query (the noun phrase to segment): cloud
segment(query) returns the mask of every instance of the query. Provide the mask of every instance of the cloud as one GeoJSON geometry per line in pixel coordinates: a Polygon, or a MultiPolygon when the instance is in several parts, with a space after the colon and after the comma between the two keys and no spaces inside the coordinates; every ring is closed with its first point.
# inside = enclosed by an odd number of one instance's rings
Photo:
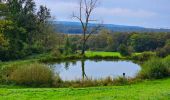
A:
{"type": "Polygon", "coordinates": [[[106,15],[110,16],[108,15],[112,16],[129,17],[136,18],[134,17],[139,18],[144,18],[153,17],[157,15],[155,12],[148,11],[142,10],[136,10],[125,8],[97,8],[95,14],[99,15],[103,15],[108,16],[106,15]]]}
{"type": "MultiPolygon", "coordinates": [[[[92,16],[93,19],[101,20],[105,23],[119,24],[134,25],[141,25],[147,27],[152,27],[163,26],[170,27],[170,24],[168,23],[170,15],[169,16],[170,11],[170,7],[169,6],[165,6],[170,4],[170,1],[168,0],[159,0],[156,2],[153,0],[100,0],[100,4],[98,6],[95,10],[92,16]]],[[[78,13],[78,0],[35,0],[38,6],[39,5],[46,5],[49,9],[50,7],[53,16],[55,16],[56,20],[60,20],[73,21],[71,18],[72,13],[77,11],[78,13]]]]}
{"type": "MultiPolygon", "coordinates": [[[[156,13],[150,11],[140,10],[136,10],[125,8],[115,8],[111,7],[113,8],[101,7],[100,6],[96,8],[94,13],[93,15],[97,17],[98,16],[103,19],[104,19],[105,16],[115,16],[126,17],[139,18],[143,18],[152,17],[156,16],[156,13]]],[[[49,6],[53,15],[57,17],[55,18],[61,19],[59,18],[66,19],[70,20],[70,17],[72,13],[78,11],[78,3],[76,2],[68,2],[58,0],[61,2],[50,2],[46,4],[51,6],[49,6]]]]}

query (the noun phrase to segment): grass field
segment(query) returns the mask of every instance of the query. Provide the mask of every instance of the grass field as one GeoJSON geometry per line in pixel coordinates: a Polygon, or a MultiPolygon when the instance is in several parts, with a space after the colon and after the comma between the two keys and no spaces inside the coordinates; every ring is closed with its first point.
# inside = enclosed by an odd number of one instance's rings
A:
{"type": "Polygon", "coordinates": [[[110,57],[108,56],[112,57],[116,57],[114,56],[121,57],[122,57],[120,53],[118,52],[103,52],[95,51],[97,52],[93,51],[87,51],[85,55],[88,57],[99,56],[106,57],[110,57]]]}
{"type": "Polygon", "coordinates": [[[123,86],[112,86],[106,87],[78,88],[61,88],[57,89],[53,88],[24,88],[10,87],[6,87],[0,88],[0,100],[170,100],[170,78],[168,79],[159,80],[151,81],[147,81],[131,85],[123,86]]]}
{"type": "MultiPolygon", "coordinates": [[[[5,62],[0,62],[0,67],[5,65],[14,64],[18,64],[29,63],[39,61],[41,62],[41,59],[45,60],[45,62],[47,62],[54,58],[54,57],[47,53],[48,54],[42,54],[34,56],[31,56],[24,59],[20,60],[5,62]]],[[[116,57],[121,58],[127,58],[122,56],[121,55],[119,52],[109,52],[95,51],[86,51],[85,56],[88,58],[93,58],[97,56],[102,58],[103,56],[103,58],[111,57],[115,58],[114,57],[118,58],[116,57]]],[[[72,58],[72,56],[76,56],[75,57],[78,55],[69,55],[71,56],[66,57],[68,56],[64,56],[64,57],[59,60],[61,60],[65,58],[72,58]]],[[[132,55],[139,55],[142,53],[135,53],[132,55]]],[[[78,56],[78,58],[82,58],[80,57],[78,56]]]]}

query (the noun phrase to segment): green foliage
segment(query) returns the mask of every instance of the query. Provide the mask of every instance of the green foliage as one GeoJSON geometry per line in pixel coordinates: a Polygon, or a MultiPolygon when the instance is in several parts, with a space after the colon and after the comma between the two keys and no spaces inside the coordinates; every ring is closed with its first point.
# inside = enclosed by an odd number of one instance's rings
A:
{"type": "Polygon", "coordinates": [[[112,35],[110,31],[106,30],[102,29],[104,30],[102,30],[96,35],[92,35],[87,42],[87,46],[90,50],[101,51],[114,51],[110,49],[113,49],[113,45],[114,43],[112,35]]]}
{"type": "Polygon", "coordinates": [[[163,59],[157,58],[153,58],[149,60],[143,63],[145,64],[142,65],[142,69],[140,73],[139,72],[139,77],[146,79],[157,79],[167,77],[170,75],[170,71],[168,67],[169,65],[167,67],[167,63],[170,62],[166,60],[166,61],[161,60],[163,59]]]}
{"type": "Polygon", "coordinates": [[[2,33],[0,33],[0,50],[1,50],[8,46],[8,41],[2,33]]]}
{"type": "Polygon", "coordinates": [[[118,51],[120,52],[122,56],[130,56],[132,52],[132,49],[131,51],[130,47],[125,46],[127,45],[121,44],[118,51]]]}
{"type": "Polygon", "coordinates": [[[64,54],[67,55],[76,53],[77,49],[77,45],[73,43],[72,44],[70,40],[67,36],[64,47],[64,54]]]}
{"type": "MultiPolygon", "coordinates": [[[[139,52],[150,51],[154,51],[158,48],[161,48],[165,46],[166,41],[170,38],[170,34],[168,33],[133,33],[120,33],[110,32],[106,30],[101,30],[99,33],[94,35],[92,34],[88,40],[86,44],[87,44],[87,49],[94,51],[102,51],[115,52],[119,51],[120,46],[122,45],[126,45],[127,48],[128,46],[129,51],[139,52]]],[[[74,38],[74,42],[77,46],[79,51],[81,48],[82,47],[78,46],[82,38],[82,36],[72,35],[73,36],[69,36],[69,38],[74,38]]],[[[72,40],[71,43],[73,42],[72,40]]]]}
{"type": "Polygon", "coordinates": [[[6,7],[8,6],[0,2],[0,18],[3,17],[5,17],[8,13],[7,9],[9,9],[6,7]]]}
{"type": "Polygon", "coordinates": [[[156,57],[156,54],[153,52],[144,52],[136,55],[132,55],[132,58],[135,60],[142,61],[146,61],[154,57],[156,57]]]}
{"type": "Polygon", "coordinates": [[[59,49],[58,48],[54,48],[51,53],[52,53],[52,56],[59,58],[60,58],[62,54],[61,53],[59,49]]]}
{"type": "Polygon", "coordinates": [[[134,33],[136,34],[133,34],[130,38],[130,44],[134,49],[137,53],[138,52],[149,51],[154,50],[160,46],[162,46],[163,42],[162,44],[162,41],[158,41],[160,40],[156,37],[157,33],[156,35],[150,34],[148,33],[147,35],[146,33],[138,34],[134,33]]]}
{"type": "Polygon", "coordinates": [[[2,49],[1,47],[0,52],[0,60],[5,61],[3,60],[14,59],[19,58],[19,54],[18,53],[22,54],[22,50],[21,50],[23,47],[23,43],[21,39],[20,39],[23,35],[25,31],[23,31],[25,30],[16,26],[15,25],[12,21],[8,20],[0,20],[0,26],[1,36],[5,38],[1,41],[7,42],[4,44],[8,44],[8,47],[6,49],[2,49]],[[18,40],[19,39],[21,40],[18,40]]]}
{"type": "Polygon", "coordinates": [[[170,72],[170,55],[165,58],[163,60],[164,65],[169,69],[170,72]]]}
{"type": "Polygon", "coordinates": [[[170,44],[168,42],[163,48],[157,49],[156,54],[157,52],[157,56],[161,57],[165,57],[169,55],[170,55],[170,44]]]}
{"type": "Polygon", "coordinates": [[[36,14],[36,8],[35,1],[33,0],[7,0],[9,1],[5,4],[0,4],[0,10],[3,14],[3,15],[0,20],[0,59],[1,61],[5,61],[19,59],[26,57],[30,55],[48,52],[56,47],[57,41],[59,41],[60,40],[56,39],[58,36],[54,31],[50,23],[46,23],[51,16],[50,15],[50,10],[44,6],[40,6],[39,12],[38,10],[36,14]]]}
{"type": "Polygon", "coordinates": [[[37,13],[38,17],[40,22],[44,23],[45,22],[51,17],[50,12],[50,10],[46,7],[41,5],[39,9],[40,9],[37,13]]]}
{"type": "Polygon", "coordinates": [[[71,45],[69,39],[67,37],[66,42],[64,48],[64,54],[67,55],[71,54],[72,50],[71,52],[71,45]]]}

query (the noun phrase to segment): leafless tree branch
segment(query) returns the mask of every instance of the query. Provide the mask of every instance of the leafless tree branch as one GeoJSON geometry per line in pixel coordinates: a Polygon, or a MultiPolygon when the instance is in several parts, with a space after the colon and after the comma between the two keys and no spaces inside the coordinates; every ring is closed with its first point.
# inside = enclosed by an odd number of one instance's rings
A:
{"type": "Polygon", "coordinates": [[[86,42],[91,35],[92,33],[96,32],[99,28],[100,27],[96,27],[90,32],[88,32],[88,28],[89,28],[88,26],[89,22],[94,21],[98,21],[96,20],[91,20],[90,17],[92,13],[95,8],[98,1],[99,0],[80,0],[79,5],[79,16],[76,16],[73,12],[73,16],[71,17],[78,19],[80,22],[82,26],[83,34],[83,39],[82,50],[82,54],[84,54],[85,50],[85,46],[86,42]],[[83,15],[82,17],[82,13],[85,13],[84,17],[83,15]]]}

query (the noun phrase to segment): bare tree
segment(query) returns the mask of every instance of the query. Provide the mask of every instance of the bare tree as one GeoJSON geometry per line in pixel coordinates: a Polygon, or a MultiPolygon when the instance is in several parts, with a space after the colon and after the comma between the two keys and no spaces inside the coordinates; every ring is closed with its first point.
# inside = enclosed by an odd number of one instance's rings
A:
{"type": "Polygon", "coordinates": [[[80,0],[79,7],[79,14],[77,15],[76,16],[74,12],[72,16],[72,17],[78,19],[76,20],[80,21],[82,28],[83,33],[82,46],[82,55],[84,55],[85,51],[85,49],[86,43],[88,39],[91,35],[92,34],[96,32],[97,32],[97,31],[100,27],[100,25],[95,26],[93,29],[89,29],[88,24],[90,23],[88,22],[96,21],[98,20],[90,19],[90,18],[93,11],[96,7],[98,0],[80,0]]]}

